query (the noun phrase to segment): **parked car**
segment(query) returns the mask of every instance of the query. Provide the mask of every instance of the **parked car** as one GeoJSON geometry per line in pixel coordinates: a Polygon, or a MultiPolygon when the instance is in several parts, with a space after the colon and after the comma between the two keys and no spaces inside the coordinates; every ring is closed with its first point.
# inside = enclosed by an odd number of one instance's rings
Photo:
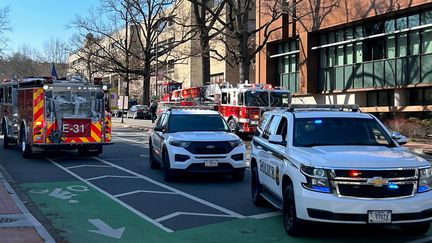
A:
{"type": "Polygon", "coordinates": [[[223,117],[216,111],[209,110],[170,108],[161,114],[151,134],[149,143],[150,153],[150,168],[155,169],[162,166],[164,173],[164,181],[172,181],[175,175],[190,173],[214,173],[231,175],[234,180],[243,180],[246,166],[246,147],[242,140],[236,135],[230,131],[228,125],[223,117]]]}
{"type": "Polygon", "coordinates": [[[150,119],[151,117],[151,115],[149,107],[145,105],[134,105],[128,110],[127,114],[127,118],[131,118],[135,119],[139,118],[150,119]]]}
{"type": "Polygon", "coordinates": [[[126,115],[128,111],[127,109],[115,109],[117,110],[113,110],[113,117],[121,117],[126,115]]]}

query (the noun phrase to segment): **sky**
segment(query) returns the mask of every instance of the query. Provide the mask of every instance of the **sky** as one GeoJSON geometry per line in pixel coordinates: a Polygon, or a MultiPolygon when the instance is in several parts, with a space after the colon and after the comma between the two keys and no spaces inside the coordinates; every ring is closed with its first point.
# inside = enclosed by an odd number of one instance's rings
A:
{"type": "Polygon", "coordinates": [[[88,10],[92,7],[97,7],[99,4],[99,0],[0,0],[0,8],[9,7],[9,19],[12,30],[11,32],[6,33],[9,40],[8,45],[9,53],[26,44],[40,52],[43,48],[44,42],[57,38],[67,42],[76,30],[67,27],[74,19],[76,15],[87,16],[88,10]]]}

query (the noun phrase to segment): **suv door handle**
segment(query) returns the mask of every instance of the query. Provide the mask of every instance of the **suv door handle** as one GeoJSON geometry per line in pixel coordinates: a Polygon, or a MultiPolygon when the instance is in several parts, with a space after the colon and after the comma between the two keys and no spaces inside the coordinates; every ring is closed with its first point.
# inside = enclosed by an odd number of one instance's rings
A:
{"type": "Polygon", "coordinates": [[[273,152],[271,151],[265,151],[267,154],[272,155],[273,155],[273,152]]]}
{"type": "Polygon", "coordinates": [[[258,149],[262,149],[262,146],[258,145],[255,147],[258,149]]]}

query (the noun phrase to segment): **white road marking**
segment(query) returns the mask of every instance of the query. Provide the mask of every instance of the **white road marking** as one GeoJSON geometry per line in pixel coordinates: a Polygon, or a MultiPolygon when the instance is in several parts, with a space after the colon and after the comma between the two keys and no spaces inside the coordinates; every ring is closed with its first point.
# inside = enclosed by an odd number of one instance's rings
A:
{"type": "Polygon", "coordinates": [[[176,212],[165,216],[155,219],[155,221],[160,222],[176,217],[182,215],[202,216],[213,217],[231,217],[236,218],[235,216],[222,214],[211,214],[201,213],[183,212],[176,212]]]}
{"type": "Polygon", "coordinates": [[[86,167],[110,167],[112,166],[104,165],[76,165],[78,166],[65,167],[68,169],[72,169],[86,167]]]}
{"type": "Polygon", "coordinates": [[[271,212],[260,214],[255,215],[247,216],[248,218],[259,219],[263,219],[267,218],[281,215],[283,213],[280,211],[274,211],[276,212],[271,212]]]}
{"type": "Polygon", "coordinates": [[[163,194],[176,194],[175,192],[159,191],[140,190],[135,190],[137,191],[133,191],[125,193],[114,195],[115,198],[134,194],[141,193],[146,193],[163,194]]]}
{"type": "Polygon", "coordinates": [[[131,179],[136,178],[140,178],[136,176],[130,176],[114,175],[105,175],[101,176],[90,178],[85,179],[89,181],[94,180],[106,178],[133,178],[131,179]]]}
{"type": "Polygon", "coordinates": [[[99,161],[107,164],[126,172],[134,175],[149,182],[164,188],[171,191],[176,192],[176,193],[192,200],[198,202],[207,206],[215,209],[238,218],[246,218],[246,217],[240,214],[212,203],[204,200],[195,196],[189,194],[159,182],[154,180],[150,178],[137,173],[119,166],[102,159],[98,157],[91,157],[99,161]]]}
{"type": "Polygon", "coordinates": [[[88,230],[88,231],[106,236],[117,239],[121,239],[123,233],[125,229],[125,227],[123,227],[116,229],[113,228],[108,225],[100,219],[89,219],[88,221],[95,226],[99,230],[88,230]]]}
{"type": "Polygon", "coordinates": [[[136,215],[156,226],[165,231],[170,233],[174,231],[155,221],[149,217],[130,206],[118,199],[112,196],[112,195],[105,191],[88,181],[71,171],[62,166],[53,160],[49,158],[45,158],[49,161],[58,167],[76,178],[95,189],[119,204],[129,210],[136,215]]]}

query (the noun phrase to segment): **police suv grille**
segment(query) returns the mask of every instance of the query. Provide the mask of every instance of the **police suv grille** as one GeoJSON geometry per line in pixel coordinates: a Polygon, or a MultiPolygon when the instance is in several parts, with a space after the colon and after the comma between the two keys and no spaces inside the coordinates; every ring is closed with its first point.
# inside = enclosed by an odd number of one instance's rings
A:
{"type": "Polygon", "coordinates": [[[404,168],[406,169],[372,170],[345,170],[347,169],[341,170],[337,169],[332,171],[330,174],[330,178],[333,188],[336,189],[337,196],[344,197],[367,198],[376,199],[397,198],[413,196],[416,188],[415,186],[418,180],[417,170],[413,168],[404,168]]]}
{"type": "Polygon", "coordinates": [[[220,142],[191,142],[191,144],[185,149],[187,150],[193,154],[226,154],[232,151],[233,149],[228,142],[224,141],[220,142]]]}
{"type": "MultiPolygon", "coordinates": [[[[415,176],[415,170],[413,169],[407,169],[405,170],[357,170],[355,171],[359,173],[359,177],[366,178],[380,177],[385,178],[404,178],[411,177],[415,176]]],[[[335,173],[336,177],[350,177],[350,172],[352,172],[352,170],[335,170],[335,173]]]]}
{"type": "Polygon", "coordinates": [[[413,193],[414,183],[410,184],[400,184],[397,189],[387,187],[389,186],[376,187],[372,185],[362,185],[338,184],[338,190],[340,195],[349,197],[370,198],[395,198],[400,197],[411,196],[413,193]]]}

